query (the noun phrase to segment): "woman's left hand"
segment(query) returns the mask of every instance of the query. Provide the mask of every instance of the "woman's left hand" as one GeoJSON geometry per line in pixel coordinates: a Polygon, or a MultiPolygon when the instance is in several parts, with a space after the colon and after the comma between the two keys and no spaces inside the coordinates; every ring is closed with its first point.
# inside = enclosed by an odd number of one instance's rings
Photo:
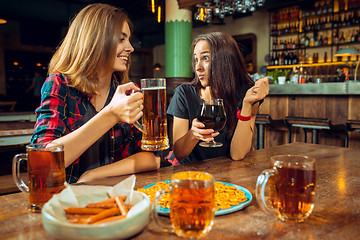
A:
{"type": "Polygon", "coordinates": [[[256,81],[254,86],[249,89],[248,90],[243,100],[243,103],[247,103],[251,104],[251,105],[260,100],[264,98],[268,95],[269,91],[269,82],[267,77],[266,77],[256,81]]]}

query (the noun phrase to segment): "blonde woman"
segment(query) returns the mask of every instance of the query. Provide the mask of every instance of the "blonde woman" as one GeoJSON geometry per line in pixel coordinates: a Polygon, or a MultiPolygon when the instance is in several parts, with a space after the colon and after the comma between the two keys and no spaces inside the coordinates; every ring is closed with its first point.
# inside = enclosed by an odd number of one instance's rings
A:
{"type": "Polygon", "coordinates": [[[141,143],[141,133],[131,124],[142,116],[143,102],[141,93],[126,94],[130,91],[139,89],[135,84],[129,81],[127,75],[130,63],[130,55],[134,50],[130,42],[132,23],[126,14],[118,8],[104,4],[91,4],[80,11],[72,22],[65,38],[51,59],[48,71],[49,75],[42,88],[41,106],[36,110],[37,120],[32,142],[56,141],[64,144],[64,154],[68,183],[88,181],[103,177],[121,175],[158,169],[160,165],[160,158],[151,152],[142,152],[140,147],[141,143]]]}

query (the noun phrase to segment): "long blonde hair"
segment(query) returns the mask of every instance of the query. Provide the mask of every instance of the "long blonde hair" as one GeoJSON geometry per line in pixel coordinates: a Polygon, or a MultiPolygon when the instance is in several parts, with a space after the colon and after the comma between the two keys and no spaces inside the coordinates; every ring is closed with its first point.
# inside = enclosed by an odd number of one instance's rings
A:
{"type": "MultiPolygon", "coordinates": [[[[123,26],[127,21],[131,30],[133,25],[126,13],[115,7],[105,4],[91,4],[82,9],[73,20],[67,33],[63,41],[53,56],[50,62],[48,71],[49,75],[53,73],[59,72],[65,75],[69,81],[69,86],[73,87],[86,94],[91,95],[97,94],[98,74],[111,67],[115,58],[117,45],[121,41],[123,26]]],[[[128,82],[128,71],[130,64],[129,60],[126,72],[115,72],[120,78],[121,83],[128,82]]]]}

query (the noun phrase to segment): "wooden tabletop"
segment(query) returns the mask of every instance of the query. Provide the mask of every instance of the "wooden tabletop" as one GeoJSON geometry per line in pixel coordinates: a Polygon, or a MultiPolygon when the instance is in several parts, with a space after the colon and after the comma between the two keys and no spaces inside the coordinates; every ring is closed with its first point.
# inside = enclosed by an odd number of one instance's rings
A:
{"type": "MultiPolygon", "coordinates": [[[[227,182],[239,185],[248,189],[253,194],[253,201],[247,208],[227,215],[216,216],[213,228],[205,239],[313,239],[357,239],[360,235],[360,151],[346,148],[313,144],[293,143],[250,152],[243,161],[233,161],[227,158],[218,158],[197,163],[173,167],[166,167],[159,170],[140,174],[136,174],[136,188],[145,186],[152,183],[165,180],[170,180],[172,174],[180,171],[191,170],[206,171],[214,175],[215,180],[227,182]],[[302,223],[292,223],[282,222],[276,218],[268,215],[261,211],[255,199],[255,189],[257,177],[263,170],[268,168],[270,163],[270,157],[279,154],[299,154],[314,157],[317,161],[317,186],[313,213],[302,223]]],[[[2,239],[53,239],[43,228],[41,222],[41,215],[27,212],[26,207],[27,199],[25,194],[21,193],[0,196],[0,235],[2,239]]],[[[139,234],[132,239],[180,239],[174,235],[169,233],[162,233],[153,221],[139,234]]],[[[128,176],[105,178],[90,184],[99,185],[114,185],[128,176]]],[[[168,217],[161,217],[166,221],[168,217]]]]}

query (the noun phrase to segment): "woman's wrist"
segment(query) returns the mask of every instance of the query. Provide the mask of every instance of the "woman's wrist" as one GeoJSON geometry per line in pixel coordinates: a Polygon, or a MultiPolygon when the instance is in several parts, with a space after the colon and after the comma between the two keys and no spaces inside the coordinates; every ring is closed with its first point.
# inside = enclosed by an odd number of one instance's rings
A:
{"type": "Polygon", "coordinates": [[[249,115],[245,115],[241,113],[243,112],[240,110],[238,110],[236,116],[239,120],[244,121],[249,121],[251,119],[252,115],[251,112],[249,115]]]}
{"type": "Polygon", "coordinates": [[[250,116],[252,113],[252,105],[250,103],[246,102],[245,101],[242,105],[242,108],[240,109],[241,111],[241,115],[244,116],[250,116]]]}

